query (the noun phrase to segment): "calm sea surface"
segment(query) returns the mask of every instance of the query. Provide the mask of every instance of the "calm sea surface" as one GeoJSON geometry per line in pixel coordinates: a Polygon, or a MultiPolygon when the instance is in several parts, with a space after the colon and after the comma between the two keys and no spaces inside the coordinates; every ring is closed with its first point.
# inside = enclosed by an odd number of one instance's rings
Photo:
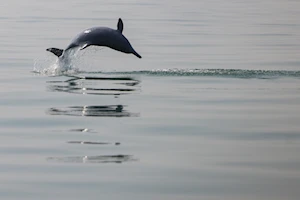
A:
{"type": "Polygon", "coordinates": [[[0,4],[0,111],[0,199],[15,200],[59,200],[100,199],[151,200],[156,199],[179,200],[254,200],[299,200],[300,194],[300,83],[300,1],[284,0],[243,1],[239,0],[192,0],[114,1],[9,0],[0,4]],[[73,60],[73,69],[64,75],[49,73],[57,61],[55,56],[44,50],[50,47],[65,48],[76,34],[88,27],[103,26],[115,28],[119,17],[124,21],[124,34],[138,53],[142,55],[142,59],[106,48],[90,47],[80,52],[73,60]]]}

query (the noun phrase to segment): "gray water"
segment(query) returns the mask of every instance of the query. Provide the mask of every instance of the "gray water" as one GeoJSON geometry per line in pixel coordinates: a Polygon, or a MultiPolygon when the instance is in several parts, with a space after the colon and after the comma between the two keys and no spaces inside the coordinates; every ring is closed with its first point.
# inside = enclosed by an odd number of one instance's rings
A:
{"type": "Polygon", "coordinates": [[[193,199],[264,200],[299,199],[300,195],[300,124],[300,57],[300,2],[283,0],[243,1],[236,0],[170,1],[56,1],[34,0],[22,1],[12,0],[1,3],[0,60],[0,106],[1,110],[0,121],[0,199],[30,200],[49,199],[69,200],[86,199],[193,199]],[[73,69],[64,75],[46,73],[56,61],[55,57],[44,49],[51,47],[64,48],[78,32],[93,26],[116,27],[119,16],[124,20],[124,34],[143,58],[141,59],[106,48],[90,47],[82,51],[74,58],[73,69]]]}

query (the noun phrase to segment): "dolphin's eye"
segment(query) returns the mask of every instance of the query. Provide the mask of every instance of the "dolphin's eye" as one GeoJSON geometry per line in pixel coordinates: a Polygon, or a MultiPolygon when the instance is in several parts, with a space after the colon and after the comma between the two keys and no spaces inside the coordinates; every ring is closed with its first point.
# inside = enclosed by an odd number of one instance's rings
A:
{"type": "Polygon", "coordinates": [[[84,33],[88,33],[92,31],[89,29],[87,30],[85,30],[84,33]]]}

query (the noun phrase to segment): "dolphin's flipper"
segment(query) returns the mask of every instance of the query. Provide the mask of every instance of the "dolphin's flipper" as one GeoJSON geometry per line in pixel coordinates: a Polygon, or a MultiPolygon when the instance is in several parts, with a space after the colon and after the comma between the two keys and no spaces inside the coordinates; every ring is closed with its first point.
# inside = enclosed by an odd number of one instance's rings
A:
{"type": "Polygon", "coordinates": [[[82,50],[88,47],[89,46],[91,45],[89,44],[85,43],[87,44],[85,44],[79,49],[82,50]]]}
{"type": "Polygon", "coordinates": [[[53,48],[49,48],[45,50],[48,51],[52,53],[58,57],[59,57],[63,54],[64,50],[63,49],[53,48]]]}
{"type": "Polygon", "coordinates": [[[123,28],[123,23],[121,18],[119,18],[117,28],[118,28],[118,32],[119,30],[122,34],[123,28]]]}

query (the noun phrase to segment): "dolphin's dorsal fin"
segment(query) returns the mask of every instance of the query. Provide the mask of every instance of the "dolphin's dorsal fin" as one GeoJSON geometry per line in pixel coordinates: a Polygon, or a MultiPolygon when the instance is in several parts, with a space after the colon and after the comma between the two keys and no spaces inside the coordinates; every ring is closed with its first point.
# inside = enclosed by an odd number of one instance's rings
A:
{"type": "Polygon", "coordinates": [[[119,30],[122,34],[123,28],[123,23],[121,18],[119,18],[117,28],[118,28],[118,32],[119,30]]]}

